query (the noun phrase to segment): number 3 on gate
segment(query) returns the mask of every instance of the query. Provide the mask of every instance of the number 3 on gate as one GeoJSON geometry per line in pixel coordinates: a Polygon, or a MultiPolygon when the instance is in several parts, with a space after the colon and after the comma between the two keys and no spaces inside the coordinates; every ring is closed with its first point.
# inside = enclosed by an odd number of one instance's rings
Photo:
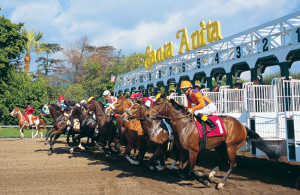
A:
{"type": "Polygon", "coordinates": [[[223,134],[224,131],[223,131],[221,123],[219,119],[216,121],[216,122],[219,128],[220,132],[220,134],[223,134]]]}

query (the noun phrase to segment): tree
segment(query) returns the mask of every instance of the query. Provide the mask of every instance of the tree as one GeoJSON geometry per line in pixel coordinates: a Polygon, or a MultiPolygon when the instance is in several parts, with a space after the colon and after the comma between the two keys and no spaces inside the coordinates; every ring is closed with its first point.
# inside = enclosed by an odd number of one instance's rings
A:
{"type": "MultiPolygon", "coordinates": [[[[22,23],[15,24],[10,21],[10,20],[5,18],[4,16],[0,16],[0,69],[0,75],[3,80],[6,76],[6,74],[11,65],[18,63],[18,59],[20,58],[22,52],[24,52],[25,40],[26,40],[22,34],[20,32],[21,29],[24,24],[22,23]]],[[[1,93],[1,88],[0,91],[1,93]]]]}
{"type": "Polygon", "coordinates": [[[35,62],[39,63],[38,66],[38,68],[41,72],[44,71],[44,76],[49,76],[47,75],[57,67],[53,66],[56,65],[64,60],[56,59],[49,59],[49,55],[62,50],[63,48],[60,47],[60,44],[54,43],[55,44],[49,43],[43,43],[40,45],[40,49],[46,54],[46,57],[39,57],[35,62]]]}
{"type": "Polygon", "coordinates": [[[26,54],[24,58],[25,63],[24,72],[28,74],[26,75],[29,75],[29,70],[31,58],[30,56],[31,52],[35,52],[38,54],[39,54],[44,50],[40,47],[42,43],[40,43],[40,42],[43,37],[43,33],[39,31],[40,32],[35,32],[34,28],[29,31],[23,28],[22,30],[22,34],[26,37],[26,42],[25,46],[26,54]]]}

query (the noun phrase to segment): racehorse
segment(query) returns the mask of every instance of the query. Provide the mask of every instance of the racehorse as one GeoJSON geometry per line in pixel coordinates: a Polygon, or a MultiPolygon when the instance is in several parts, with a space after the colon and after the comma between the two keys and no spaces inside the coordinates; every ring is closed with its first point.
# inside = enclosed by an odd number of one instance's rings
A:
{"type": "MultiPolygon", "coordinates": [[[[146,113],[149,109],[142,101],[141,104],[136,104],[130,108],[130,114],[129,119],[132,118],[140,120],[143,129],[148,138],[148,145],[156,150],[154,152],[150,160],[150,169],[154,169],[153,168],[154,165],[158,170],[162,170],[166,167],[159,166],[155,161],[157,159],[161,160],[160,161],[161,165],[165,166],[164,161],[164,157],[167,151],[169,137],[169,133],[167,128],[163,121],[160,119],[154,120],[150,122],[149,122],[144,119],[146,115],[146,113]]],[[[126,120],[126,115],[124,115],[124,120],[126,120]]],[[[173,166],[176,162],[172,164],[173,166]]]]}
{"type": "MultiPolygon", "coordinates": [[[[47,103],[47,104],[43,106],[42,111],[40,114],[40,118],[44,118],[45,116],[55,114],[52,118],[55,117],[57,118],[62,117],[63,119],[62,115],[64,115],[60,108],[57,106],[53,104],[52,109],[56,111],[54,111],[50,113],[49,108],[50,103],[47,103]]],[[[47,130],[45,137],[45,146],[47,143],[47,141],[51,134],[57,130],[58,129],[54,127],[52,128],[47,130]]],[[[72,136],[72,140],[74,141],[75,132],[70,129],[70,130],[67,136],[67,145],[69,145],[69,137],[72,136]]],[[[66,113],[70,113],[70,111],[66,111],[66,113]]]]}
{"type": "MultiPolygon", "coordinates": [[[[87,137],[92,139],[92,144],[94,141],[93,142],[94,131],[97,126],[97,124],[93,117],[87,113],[82,114],[81,110],[73,107],[72,109],[71,107],[71,113],[73,113],[72,117],[74,115],[78,117],[80,124],[80,129],[79,131],[75,130],[75,131],[80,134],[78,135],[74,138],[72,146],[70,150],[70,153],[73,153],[73,149],[76,141],[77,140],[81,149],[84,149],[81,145],[80,139],[84,137],[87,137]]],[[[87,146],[88,148],[89,141],[87,141],[87,146]]]]}
{"type": "MultiPolygon", "coordinates": [[[[24,128],[29,126],[29,119],[27,119],[24,115],[19,109],[17,106],[10,114],[12,116],[17,115],[18,123],[20,127],[21,138],[23,139],[24,137],[23,130],[24,128]]],[[[35,138],[37,135],[39,131],[41,135],[41,139],[43,137],[42,128],[41,130],[40,125],[44,125],[43,126],[46,131],[46,125],[44,120],[36,116],[32,116],[32,121],[37,130],[35,135],[33,137],[33,128],[32,131],[32,138],[35,138]],[[37,118],[34,118],[35,117],[37,118]]]]}
{"type": "MultiPolygon", "coordinates": [[[[199,152],[199,146],[200,140],[196,124],[191,114],[187,114],[186,108],[177,104],[174,100],[168,100],[165,93],[152,105],[151,109],[147,112],[146,119],[150,121],[157,117],[163,117],[160,115],[166,115],[171,121],[171,125],[174,131],[175,144],[181,152],[180,155],[182,156],[180,161],[184,161],[184,158],[188,155],[189,160],[188,167],[191,175],[200,182],[207,186],[210,185],[208,181],[202,179],[195,174],[194,169],[197,159],[199,152]]],[[[268,155],[271,160],[279,160],[279,154],[267,146],[264,140],[256,133],[247,128],[236,119],[229,116],[220,116],[226,131],[225,135],[207,138],[207,144],[206,148],[209,150],[214,148],[220,154],[225,155],[228,159],[230,164],[230,168],[219,184],[217,186],[218,189],[222,189],[226,181],[233,170],[237,166],[236,161],[236,151],[243,145],[248,135],[252,144],[268,155]]],[[[210,179],[212,179],[217,170],[213,169],[209,176],[210,179]]],[[[181,165],[181,172],[183,167],[181,165]]]]}
{"type": "MultiPolygon", "coordinates": [[[[52,154],[53,146],[55,142],[59,137],[61,134],[66,132],[66,129],[68,125],[67,122],[64,117],[64,114],[58,106],[54,104],[50,104],[48,103],[43,107],[44,115],[49,114],[52,116],[53,120],[53,124],[54,128],[50,131],[49,131],[48,135],[50,136],[50,142],[49,140],[50,148],[48,154],[49,155],[51,155],[52,154]],[[53,138],[54,136],[54,140],[53,138]]],[[[67,111],[67,114],[72,115],[73,110],[69,110],[71,111],[67,111]]],[[[47,142],[47,139],[46,140],[47,142]]]]}
{"type": "Polygon", "coordinates": [[[117,113],[117,121],[118,129],[120,129],[120,141],[126,145],[125,150],[123,156],[132,164],[138,164],[143,161],[143,159],[147,149],[147,141],[146,136],[143,131],[140,120],[134,119],[128,122],[120,122],[121,120],[121,115],[119,114],[124,114],[126,108],[127,109],[128,109],[134,105],[134,103],[126,99],[124,95],[118,98],[118,100],[113,105],[106,110],[106,114],[110,115],[114,113],[117,113]],[[138,161],[135,161],[130,158],[128,154],[130,153],[130,151],[136,146],[138,146],[139,151],[138,156],[138,161]]]}
{"type": "Polygon", "coordinates": [[[116,139],[117,128],[111,116],[105,115],[104,110],[102,103],[93,98],[93,99],[88,102],[87,104],[88,110],[93,111],[95,112],[96,120],[98,125],[98,129],[99,133],[98,133],[96,138],[93,138],[98,141],[99,141],[101,145],[106,145],[103,151],[102,147],[96,142],[97,146],[101,152],[101,153],[106,152],[106,148],[107,149],[112,153],[120,152],[119,151],[120,149],[119,140],[116,139]],[[110,145],[114,140],[117,151],[112,150],[110,145]]]}

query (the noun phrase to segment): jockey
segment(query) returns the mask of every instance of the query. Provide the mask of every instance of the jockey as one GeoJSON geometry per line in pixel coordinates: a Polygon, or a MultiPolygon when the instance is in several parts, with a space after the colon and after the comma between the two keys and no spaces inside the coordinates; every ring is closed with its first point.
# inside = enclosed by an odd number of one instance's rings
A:
{"type": "MultiPolygon", "coordinates": [[[[78,106],[76,107],[80,108],[80,106],[76,101],[68,99],[66,100],[64,96],[59,96],[58,101],[59,99],[61,110],[62,108],[62,111],[66,110],[71,106],[78,106]]],[[[66,113],[64,113],[64,117],[65,116],[71,120],[70,121],[70,124],[68,126],[65,134],[68,135],[70,129],[73,125],[73,118],[70,119],[70,118],[70,116],[66,113]]]]}
{"type": "Polygon", "coordinates": [[[188,112],[193,113],[194,113],[199,122],[200,119],[210,126],[211,127],[207,130],[210,131],[218,127],[205,115],[213,115],[216,111],[216,107],[214,103],[205,95],[200,91],[192,88],[193,87],[190,81],[183,81],[180,86],[180,88],[185,95],[187,96],[188,102],[188,108],[189,106],[188,112]],[[193,102],[196,106],[192,108],[192,104],[193,102]]]}
{"type": "Polygon", "coordinates": [[[29,124],[31,127],[33,123],[32,122],[32,118],[31,120],[32,115],[35,110],[34,108],[30,106],[30,103],[27,103],[27,106],[25,110],[25,114],[26,114],[29,120],[29,124]]]}
{"type": "Polygon", "coordinates": [[[169,96],[171,97],[176,96],[176,91],[177,90],[174,89],[170,90],[170,95],[169,96]]]}
{"type": "MultiPolygon", "coordinates": [[[[63,97],[65,96],[60,96],[58,99],[60,103],[60,104],[64,104],[65,105],[67,109],[71,106],[76,106],[80,108],[80,106],[76,101],[68,99],[67,100],[63,97]]],[[[62,108],[63,111],[65,108],[62,108]]]]}
{"type": "Polygon", "coordinates": [[[111,96],[111,93],[107,90],[106,89],[103,93],[104,98],[108,100],[108,106],[112,108],[113,110],[114,108],[113,104],[116,102],[117,102],[117,98],[113,96],[111,96]]]}
{"type": "Polygon", "coordinates": [[[98,98],[98,100],[96,101],[98,101],[102,104],[105,109],[107,106],[106,102],[104,102],[102,98],[98,98]]]}
{"type": "Polygon", "coordinates": [[[81,100],[80,105],[83,110],[86,111],[88,109],[86,103],[87,105],[87,101],[85,100],[81,100]],[[84,110],[84,109],[85,109],[86,110],[84,110]]]}
{"type": "Polygon", "coordinates": [[[135,101],[140,104],[141,104],[142,100],[146,106],[150,108],[153,104],[153,100],[151,100],[151,99],[147,97],[143,97],[142,93],[137,93],[132,95],[134,95],[134,97],[135,101]]]}

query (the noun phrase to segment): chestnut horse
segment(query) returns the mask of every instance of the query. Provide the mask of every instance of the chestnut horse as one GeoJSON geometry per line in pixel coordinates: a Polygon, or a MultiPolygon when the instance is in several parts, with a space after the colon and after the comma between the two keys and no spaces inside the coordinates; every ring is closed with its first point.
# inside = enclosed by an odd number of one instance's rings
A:
{"type": "MultiPolygon", "coordinates": [[[[19,109],[17,106],[10,114],[12,116],[16,115],[18,120],[18,123],[20,127],[21,139],[24,138],[23,130],[24,128],[29,126],[29,122],[24,115],[19,109]]],[[[32,131],[32,138],[35,138],[37,135],[39,131],[41,135],[41,139],[43,137],[42,128],[41,130],[40,125],[43,125],[44,129],[47,130],[46,125],[44,120],[36,116],[37,118],[37,120],[32,120],[33,123],[36,128],[36,133],[33,137],[33,128],[32,131]]],[[[34,115],[33,117],[35,117],[34,115]]]]}
{"type": "Polygon", "coordinates": [[[101,152],[101,153],[105,152],[107,153],[106,149],[113,153],[117,152],[113,150],[112,149],[110,145],[114,140],[116,145],[116,147],[119,153],[120,148],[119,144],[119,140],[116,139],[117,129],[116,125],[115,125],[112,117],[107,115],[105,115],[104,110],[102,103],[101,103],[94,98],[87,103],[88,110],[94,111],[95,112],[96,120],[98,125],[98,129],[99,133],[98,133],[96,138],[93,138],[97,141],[96,144],[97,146],[101,152]],[[106,144],[105,149],[104,147],[105,150],[102,149],[101,145],[105,145],[106,144]],[[100,146],[98,142],[100,142],[100,146]]]}
{"type": "MultiPolygon", "coordinates": [[[[188,163],[190,174],[200,182],[207,186],[210,185],[208,181],[202,179],[195,174],[194,169],[197,159],[199,152],[199,146],[200,140],[196,124],[191,115],[187,113],[186,108],[179,105],[173,100],[167,100],[165,92],[152,106],[150,110],[147,112],[146,119],[150,121],[157,117],[162,117],[158,115],[167,115],[171,121],[171,125],[174,131],[175,144],[181,152],[182,159],[179,161],[184,161],[187,155],[189,159],[189,163],[188,163]]],[[[226,155],[230,163],[230,167],[228,171],[217,186],[218,189],[222,189],[226,181],[233,170],[236,166],[236,152],[243,144],[248,136],[252,143],[258,148],[268,155],[271,160],[279,160],[279,155],[274,150],[268,147],[263,139],[256,133],[247,128],[236,119],[229,116],[220,116],[226,131],[225,135],[207,138],[207,150],[214,149],[220,154],[226,155]]],[[[208,178],[212,179],[217,170],[212,170],[208,178]]]]}
{"type": "Polygon", "coordinates": [[[118,100],[113,105],[106,110],[106,114],[110,115],[116,113],[118,114],[117,119],[117,124],[118,128],[120,131],[120,141],[126,146],[125,149],[123,156],[132,164],[138,164],[143,161],[143,159],[147,149],[147,140],[140,122],[139,120],[134,119],[129,122],[121,122],[121,115],[119,114],[123,114],[125,113],[125,109],[129,109],[130,107],[134,105],[134,103],[126,99],[124,95],[118,98],[118,100]],[[136,146],[137,146],[139,150],[138,157],[138,161],[136,161],[132,160],[128,154],[130,154],[130,151],[136,146]]]}

